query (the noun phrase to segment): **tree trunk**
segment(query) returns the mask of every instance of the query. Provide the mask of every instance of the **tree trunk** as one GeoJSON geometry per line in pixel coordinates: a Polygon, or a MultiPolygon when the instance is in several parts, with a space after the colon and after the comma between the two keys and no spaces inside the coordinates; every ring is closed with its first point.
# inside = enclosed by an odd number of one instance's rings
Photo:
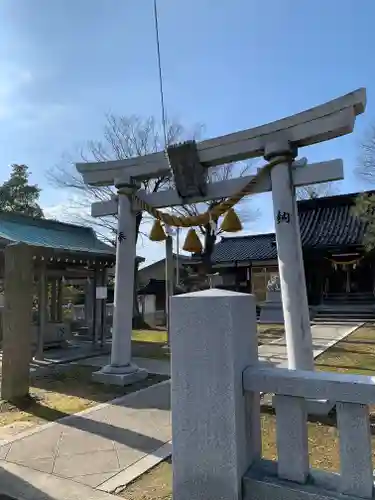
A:
{"type": "Polygon", "coordinates": [[[202,254],[203,271],[206,275],[212,273],[212,263],[211,259],[215,244],[216,240],[216,235],[209,224],[206,224],[204,228],[205,232],[204,240],[204,250],[202,254]]]}

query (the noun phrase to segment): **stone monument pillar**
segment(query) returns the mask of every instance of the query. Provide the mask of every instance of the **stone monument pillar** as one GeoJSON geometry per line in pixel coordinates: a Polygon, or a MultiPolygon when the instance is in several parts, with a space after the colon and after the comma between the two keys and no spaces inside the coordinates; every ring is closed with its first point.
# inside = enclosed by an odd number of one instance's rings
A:
{"type": "Polygon", "coordinates": [[[258,355],[255,302],[252,295],[216,289],[202,291],[175,296],[171,300],[172,396],[173,488],[173,497],[179,500],[232,500],[242,498],[242,478],[249,465],[261,457],[260,410],[259,392],[244,394],[241,375],[246,367],[258,364],[258,355]]]}
{"type": "Polygon", "coordinates": [[[280,280],[279,276],[273,276],[269,281],[267,285],[267,291],[266,300],[261,306],[260,321],[261,323],[282,324],[284,323],[284,319],[281,294],[280,280]]]}
{"type": "Polygon", "coordinates": [[[32,353],[31,346],[32,313],[33,299],[33,280],[34,268],[32,256],[32,248],[22,243],[8,245],[5,249],[4,311],[3,316],[3,345],[2,368],[1,397],[6,400],[11,400],[28,395],[29,391],[29,365],[32,353]]]}

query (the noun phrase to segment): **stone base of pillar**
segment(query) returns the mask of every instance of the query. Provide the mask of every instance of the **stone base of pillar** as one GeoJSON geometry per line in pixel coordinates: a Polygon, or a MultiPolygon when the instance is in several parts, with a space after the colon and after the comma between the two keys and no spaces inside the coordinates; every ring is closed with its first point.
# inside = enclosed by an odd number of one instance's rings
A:
{"type": "Polygon", "coordinates": [[[281,291],[268,291],[267,294],[266,301],[261,305],[260,320],[259,318],[260,323],[269,324],[283,324],[284,322],[283,307],[282,309],[281,291]]]}
{"type": "Polygon", "coordinates": [[[93,381],[109,385],[125,386],[130,385],[147,378],[148,374],[147,370],[140,368],[136,365],[131,363],[124,366],[116,366],[108,365],[104,367],[100,370],[92,374],[92,379],[93,381]]]}

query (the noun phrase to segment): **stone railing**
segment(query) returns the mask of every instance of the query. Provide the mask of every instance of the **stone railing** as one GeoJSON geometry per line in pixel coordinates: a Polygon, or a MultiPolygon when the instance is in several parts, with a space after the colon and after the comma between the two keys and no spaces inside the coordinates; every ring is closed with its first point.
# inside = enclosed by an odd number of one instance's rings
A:
{"type": "Polygon", "coordinates": [[[239,500],[301,500],[373,498],[373,479],[369,417],[367,405],[375,402],[375,381],[370,377],[297,371],[267,367],[259,361],[254,296],[212,289],[173,297],[171,301],[171,323],[170,334],[172,359],[173,498],[177,500],[239,500]],[[310,469],[307,441],[307,429],[306,400],[328,400],[336,402],[340,446],[341,470],[339,474],[310,469]],[[278,463],[262,460],[262,448],[260,410],[260,392],[275,394],[278,463]]]}
{"type": "Polygon", "coordinates": [[[373,377],[302,371],[294,371],[285,369],[250,367],[245,370],[243,376],[243,388],[251,394],[262,392],[275,394],[274,401],[276,412],[276,426],[278,459],[277,464],[273,466],[265,461],[259,462],[246,480],[248,495],[248,499],[255,490],[265,497],[275,498],[275,488],[280,489],[278,481],[265,483],[259,482],[259,477],[266,475],[281,480],[291,481],[303,485],[310,485],[330,491],[356,497],[371,499],[373,494],[373,475],[371,439],[368,405],[375,402],[375,382],[373,377]],[[325,400],[336,401],[337,423],[339,433],[341,470],[339,474],[310,469],[309,459],[306,409],[310,400],[325,400]]]}

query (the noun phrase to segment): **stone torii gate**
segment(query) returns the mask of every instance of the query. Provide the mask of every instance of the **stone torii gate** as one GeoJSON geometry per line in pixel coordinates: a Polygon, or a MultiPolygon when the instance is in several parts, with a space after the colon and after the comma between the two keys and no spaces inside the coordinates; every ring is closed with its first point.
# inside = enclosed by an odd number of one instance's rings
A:
{"type": "Polygon", "coordinates": [[[205,185],[182,199],[178,185],[180,181],[174,170],[177,188],[150,194],[137,188],[137,181],[172,174],[170,163],[164,151],[124,160],[75,164],[86,184],[93,186],[115,186],[120,189],[119,194],[110,200],[92,204],[93,217],[118,214],[118,241],[116,257],[115,300],[111,358],[110,365],[93,375],[98,381],[126,385],[146,376],[145,371],[131,363],[131,346],[134,261],[136,255],[135,234],[135,214],[146,205],[156,208],[171,207],[183,204],[230,197],[251,183],[251,193],[272,191],[278,257],[289,369],[313,369],[313,352],[298,215],[294,188],[300,186],[343,179],[343,162],[339,159],[302,166],[295,160],[299,148],[322,142],[351,133],[354,127],[356,116],[364,112],[366,103],[366,89],[359,89],[353,92],[321,105],[286,118],[265,125],[204,141],[196,144],[196,167],[201,170],[231,162],[262,156],[270,163],[256,175],[232,179],[205,185]]]}

